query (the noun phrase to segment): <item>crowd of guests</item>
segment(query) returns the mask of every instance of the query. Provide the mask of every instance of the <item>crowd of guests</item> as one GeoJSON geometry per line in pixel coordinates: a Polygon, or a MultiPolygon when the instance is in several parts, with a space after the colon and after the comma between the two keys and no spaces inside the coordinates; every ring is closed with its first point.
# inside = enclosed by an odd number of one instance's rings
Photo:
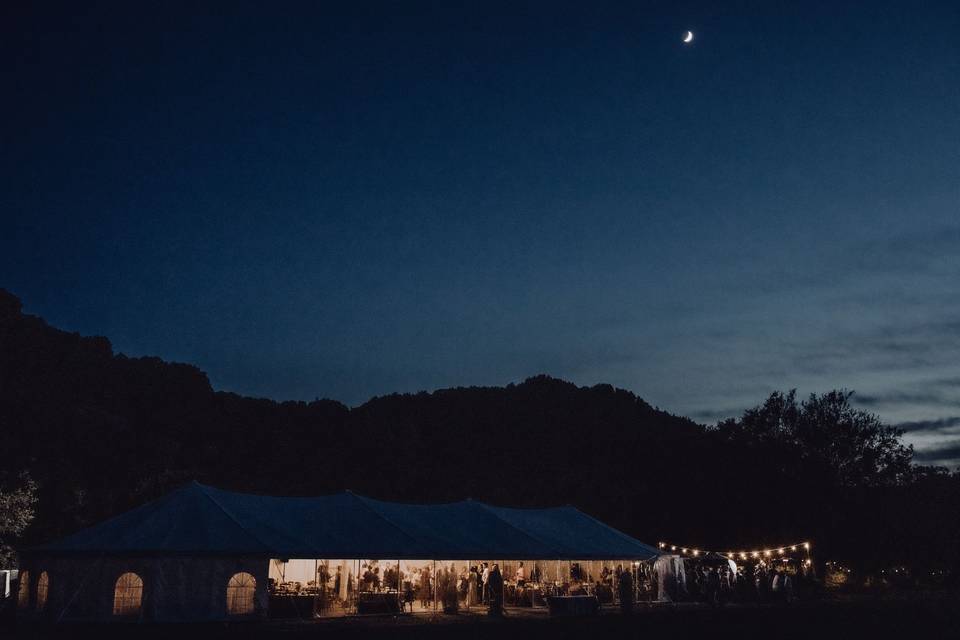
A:
{"type": "MultiPolygon", "coordinates": [[[[468,607],[483,605],[502,608],[504,589],[504,577],[497,563],[481,562],[458,574],[453,574],[453,579],[459,602],[468,607]]],[[[408,579],[404,581],[403,598],[404,607],[413,610],[412,604],[418,600],[422,609],[432,608],[435,596],[442,601],[445,593],[435,593],[435,589],[445,590],[450,581],[447,572],[452,574],[453,569],[452,565],[449,570],[441,568],[436,578],[429,567],[422,567],[416,581],[408,579]],[[438,584],[434,585],[434,580],[439,580],[438,584]]],[[[514,578],[521,584],[525,579],[525,570],[521,561],[514,578]]]]}
{"type": "MultiPolygon", "coordinates": [[[[480,604],[490,606],[491,612],[495,611],[502,612],[504,597],[504,577],[497,563],[480,562],[475,565],[470,566],[465,572],[461,572],[457,580],[457,593],[461,602],[468,608],[480,604]]],[[[525,570],[521,561],[514,577],[521,584],[525,579],[525,570]]]]}
{"type": "MultiPolygon", "coordinates": [[[[504,588],[504,578],[497,563],[490,564],[486,562],[482,562],[470,567],[466,576],[461,578],[461,592],[468,607],[477,604],[484,604],[502,611],[504,588]]],[[[522,561],[517,568],[514,578],[521,584],[525,581],[525,571],[522,561]]]]}
{"type": "Polygon", "coordinates": [[[729,566],[694,565],[687,572],[687,590],[691,599],[715,605],[730,601],[787,604],[808,593],[814,584],[813,578],[805,568],[796,569],[764,563],[753,565],[738,565],[735,571],[729,566]]]}

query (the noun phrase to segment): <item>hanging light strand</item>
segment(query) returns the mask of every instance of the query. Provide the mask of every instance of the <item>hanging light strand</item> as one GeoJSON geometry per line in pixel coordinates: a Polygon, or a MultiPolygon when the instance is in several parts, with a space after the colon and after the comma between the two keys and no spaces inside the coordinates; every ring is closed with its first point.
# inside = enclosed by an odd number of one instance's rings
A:
{"type": "Polygon", "coordinates": [[[731,550],[723,551],[715,551],[677,545],[661,541],[657,545],[662,552],[670,552],[692,557],[697,557],[710,553],[715,553],[736,560],[759,559],[790,556],[800,551],[808,555],[807,564],[811,564],[809,558],[812,544],[808,541],[773,547],[753,547],[748,550],[735,551],[731,550]]]}

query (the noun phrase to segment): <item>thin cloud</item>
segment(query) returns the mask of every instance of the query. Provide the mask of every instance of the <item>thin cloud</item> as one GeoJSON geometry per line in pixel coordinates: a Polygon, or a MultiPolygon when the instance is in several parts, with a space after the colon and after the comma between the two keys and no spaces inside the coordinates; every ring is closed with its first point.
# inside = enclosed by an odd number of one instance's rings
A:
{"type": "Polygon", "coordinates": [[[854,394],[853,401],[857,404],[864,407],[887,407],[897,405],[921,405],[954,406],[958,404],[956,400],[948,400],[938,394],[923,392],[907,392],[896,391],[888,393],[872,394],[854,394]]]}
{"type": "Polygon", "coordinates": [[[914,462],[927,464],[932,463],[946,464],[948,466],[960,466],[960,442],[956,442],[942,446],[925,449],[914,453],[914,462]]]}
{"type": "Polygon", "coordinates": [[[911,433],[925,432],[928,433],[943,433],[948,432],[960,426],[960,416],[956,417],[951,417],[929,420],[903,422],[896,425],[899,428],[911,433]]]}

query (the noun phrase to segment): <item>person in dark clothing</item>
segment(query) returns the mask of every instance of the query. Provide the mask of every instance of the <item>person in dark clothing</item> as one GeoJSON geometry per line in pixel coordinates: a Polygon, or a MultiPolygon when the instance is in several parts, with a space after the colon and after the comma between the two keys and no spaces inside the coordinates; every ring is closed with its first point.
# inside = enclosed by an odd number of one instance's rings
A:
{"type": "Polygon", "coordinates": [[[493,617],[499,617],[503,615],[503,578],[498,565],[494,564],[489,574],[487,592],[489,600],[489,607],[488,614],[493,617]]]}
{"type": "Polygon", "coordinates": [[[719,570],[717,567],[713,567],[708,573],[706,581],[706,590],[707,602],[712,606],[717,606],[719,602],[720,589],[721,585],[719,570]]]}
{"type": "Polygon", "coordinates": [[[757,599],[758,603],[764,604],[768,603],[770,591],[770,577],[764,567],[758,565],[755,570],[755,580],[757,591],[757,599]]]}
{"type": "Polygon", "coordinates": [[[483,593],[482,570],[482,563],[478,563],[478,564],[470,570],[476,573],[476,591],[475,598],[476,602],[483,602],[483,593]]]}
{"type": "Polygon", "coordinates": [[[420,583],[418,591],[421,602],[421,607],[424,609],[429,609],[433,603],[434,597],[431,571],[429,567],[424,567],[421,571],[420,583]]]}
{"type": "Polygon", "coordinates": [[[620,573],[618,584],[618,592],[621,612],[625,615],[631,614],[633,610],[634,596],[633,578],[630,570],[625,570],[620,573]]]}

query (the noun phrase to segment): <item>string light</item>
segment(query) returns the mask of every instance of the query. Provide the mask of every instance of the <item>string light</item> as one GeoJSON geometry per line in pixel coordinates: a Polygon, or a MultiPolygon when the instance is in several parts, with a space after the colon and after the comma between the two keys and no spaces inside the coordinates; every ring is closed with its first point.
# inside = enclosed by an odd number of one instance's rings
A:
{"type": "MultiPolygon", "coordinates": [[[[777,556],[785,556],[789,550],[791,552],[797,552],[801,548],[806,551],[808,556],[811,549],[812,545],[809,541],[776,547],[763,548],[750,551],[728,551],[724,552],[704,550],[695,548],[679,547],[676,545],[661,541],[662,542],[658,542],[658,547],[663,550],[669,549],[671,551],[695,557],[712,553],[723,555],[728,558],[733,559],[738,556],[742,560],[747,560],[748,558],[771,558],[775,551],[777,556]]],[[[779,560],[785,561],[785,559],[781,558],[779,560]]]]}

